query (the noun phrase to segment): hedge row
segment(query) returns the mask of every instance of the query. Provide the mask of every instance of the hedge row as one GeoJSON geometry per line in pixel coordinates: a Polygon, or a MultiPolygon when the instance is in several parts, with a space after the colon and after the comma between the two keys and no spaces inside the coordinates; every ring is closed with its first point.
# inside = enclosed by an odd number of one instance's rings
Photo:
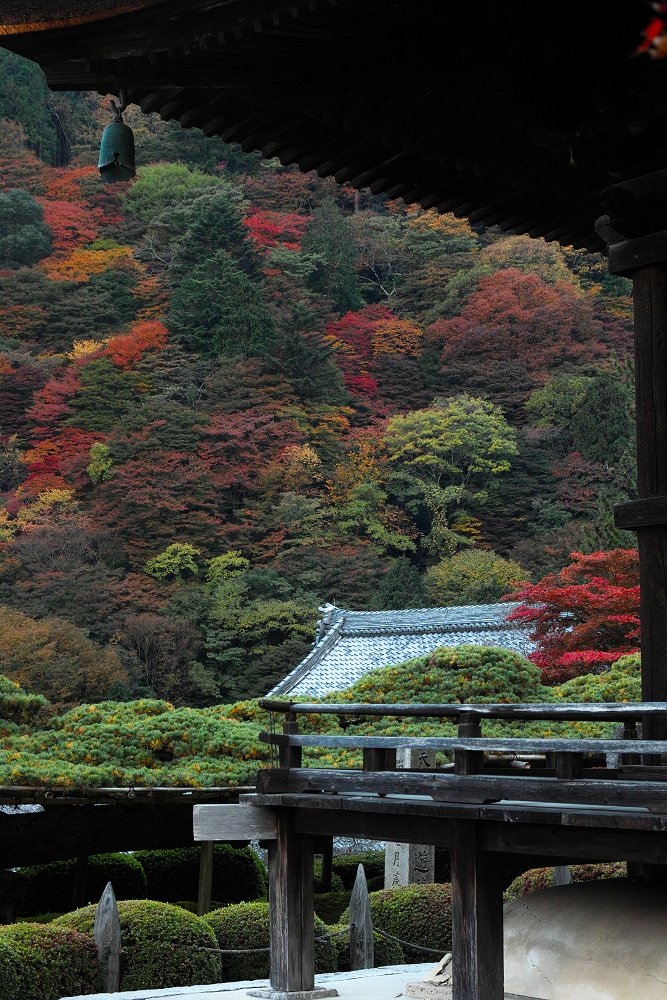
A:
{"type": "MultiPolygon", "coordinates": [[[[264,948],[269,946],[269,905],[265,902],[252,902],[231,905],[209,913],[203,919],[211,927],[220,949],[241,949],[264,948]]],[[[269,952],[247,955],[220,955],[224,981],[234,981],[246,979],[267,978],[269,974],[269,952]]],[[[336,952],[331,939],[315,942],[315,973],[337,972],[336,952]]],[[[315,936],[327,936],[327,928],[323,921],[315,917],[315,936]]]]}
{"type": "MultiPolygon", "coordinates": [[[[269,948],[269,906],[263,901],[230,904],[201,918],[180,906],[153,900],[120,900],[118,904],[122,935],[120,990],[167,988],[269,977],[269,951],[245,955],[221,955],[217,949],[269,948]]],[[[49,924],[17,924],[0,928],[0,997],[4,1000],[56,1000],[63,996],[99,991],[93,940],[94,904],[59,917],[49,924]]],[[[371,893],[371,910],[375,926],[408,941],[445,951],[451,947],[451,887],[437,884],[387,890],[371,893]]],[[[315,972],[346,971],[349,967],[349,934],[329,937],[346,926],[350,915],[346,910],[338,922],[329,927],[316,915],[314,924],[316,937],[315,972]]],[[[425,952],[404,948],[375,933],[376,966],[429,959],[425,952]]]]}
{"type": "MultiPolygon", "coordinates": [[[[373,925],[404,941],[435,949],[443,954],[451,949],[451,885],[434,883],[387,889],[370,893],[370,905],[373,925]]],[[[429,961],[429,954],[403,945],[406,961],[411,962],[429,961]]],[[[349,908],[343,912],[340,921],[344,925],[349,923],[349,908]]]]}
{"type": "MultiPolygon", "coordinates": [[[[132,855],[118,853],[89,857],[86,884],[87,901],[97,903],[107,882],[111,880],[117,900],[149,898],[158,901],[175,903],[181,900],[197,899],[200,850],[197,846],[181,850],[139,851],[132,855]]],[[[217,844],[214,849],[213,896],[221,905],[266,897],[267,884],[266,873],[256,854],[250,848],[234,848],[226,844],[217,844]]],[[[21,912],[29,916],[52,913],[61,914],[71,908],[76,865],[75,859],[18,869],[27,879],[27,888],[21,904],[21,912]]]]}
{"type": "MultiPolygon", "coordinates": [[[[513,880],[503,895],[506,902],[553,885],[553,867],[544,867],[529,870],[513,880]]],[[[570,866],[570,871],[574,882],[583,882],[595,880],[627,877],[627,866],[625,862],[616,863],[586,864],[570,866]]]]}

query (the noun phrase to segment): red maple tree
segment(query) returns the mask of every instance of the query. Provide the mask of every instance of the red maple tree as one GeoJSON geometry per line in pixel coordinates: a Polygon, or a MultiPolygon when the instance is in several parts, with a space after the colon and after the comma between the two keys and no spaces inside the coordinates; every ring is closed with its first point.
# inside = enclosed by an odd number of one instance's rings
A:
{"type": "Polygon", "coordinates": [[[588,555],[577,552],[571,553],[572,564],[509,597],[523,602],[507,619],[533,624],[534,629],[532,637],[539,644],[530,659],[542,669],[545,683],[559,683],[571,677],[604,669],[624,654],[638,651],[640,631],[638,554],[634,549],[616,549],[609,552],[598,552],[588,555]]]}

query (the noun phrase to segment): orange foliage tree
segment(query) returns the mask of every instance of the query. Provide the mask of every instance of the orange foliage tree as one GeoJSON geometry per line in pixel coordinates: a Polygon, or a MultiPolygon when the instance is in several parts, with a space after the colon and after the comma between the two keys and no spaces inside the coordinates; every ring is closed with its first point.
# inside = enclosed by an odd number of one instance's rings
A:
{"type": "Polygon", "coordinates": [[[421,352],[423,332],[420,326],[412,320],[404,320],[392,318],[376,321],[371,337],[372,349],[375,356],[382,354],[400,354],[418,357],[421,352]]]}
{"type": "Polygon", "coordinates": [[[105,352],[111,359],[116,366],[127,369],[142,358],[145,353],[159,351],[167,341],[168,331],[162,323],[153,320],[140,322],[133,324],[129,333],[111,338],[107,343],[105,352]]]}

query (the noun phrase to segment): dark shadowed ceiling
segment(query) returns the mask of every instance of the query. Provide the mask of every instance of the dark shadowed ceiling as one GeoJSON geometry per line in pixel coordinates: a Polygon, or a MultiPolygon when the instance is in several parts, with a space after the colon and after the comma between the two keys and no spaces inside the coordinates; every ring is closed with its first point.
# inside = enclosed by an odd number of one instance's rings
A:
{"type": "Polygon", "coordinates": [[[594,229],[601,189],[614,181],[667,167],[667,64],[632,55],[651,12],[637,0],[562,0],[545,8],[531,0],[428,3],[423,0],[219,0],[92,0],[78,4],[71,0],[0,0],[0,28],[4,45],[41,63],[51,88],[115,92],[126,85],[129,100],[150,111],[271,156],[343,182],[506,228],[596,250],[603,246],[594,229]]]}

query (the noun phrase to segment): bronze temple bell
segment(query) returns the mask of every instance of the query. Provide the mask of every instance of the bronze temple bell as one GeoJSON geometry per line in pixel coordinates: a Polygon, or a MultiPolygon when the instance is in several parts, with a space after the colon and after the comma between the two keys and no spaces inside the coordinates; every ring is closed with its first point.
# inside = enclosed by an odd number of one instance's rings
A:
{"type": "Polygon", "coordinates": [[[126,92],[124,87],[120,89],[120,105],[111,100],[111,107],[115,114],[115,118],[113,122],[106,126],[102,136],[98,166],[103,181],[110,183],[129,180],[136,174],[134,139],[132,129],[122,121],[122,114],[126,107],[126,92]]]}

